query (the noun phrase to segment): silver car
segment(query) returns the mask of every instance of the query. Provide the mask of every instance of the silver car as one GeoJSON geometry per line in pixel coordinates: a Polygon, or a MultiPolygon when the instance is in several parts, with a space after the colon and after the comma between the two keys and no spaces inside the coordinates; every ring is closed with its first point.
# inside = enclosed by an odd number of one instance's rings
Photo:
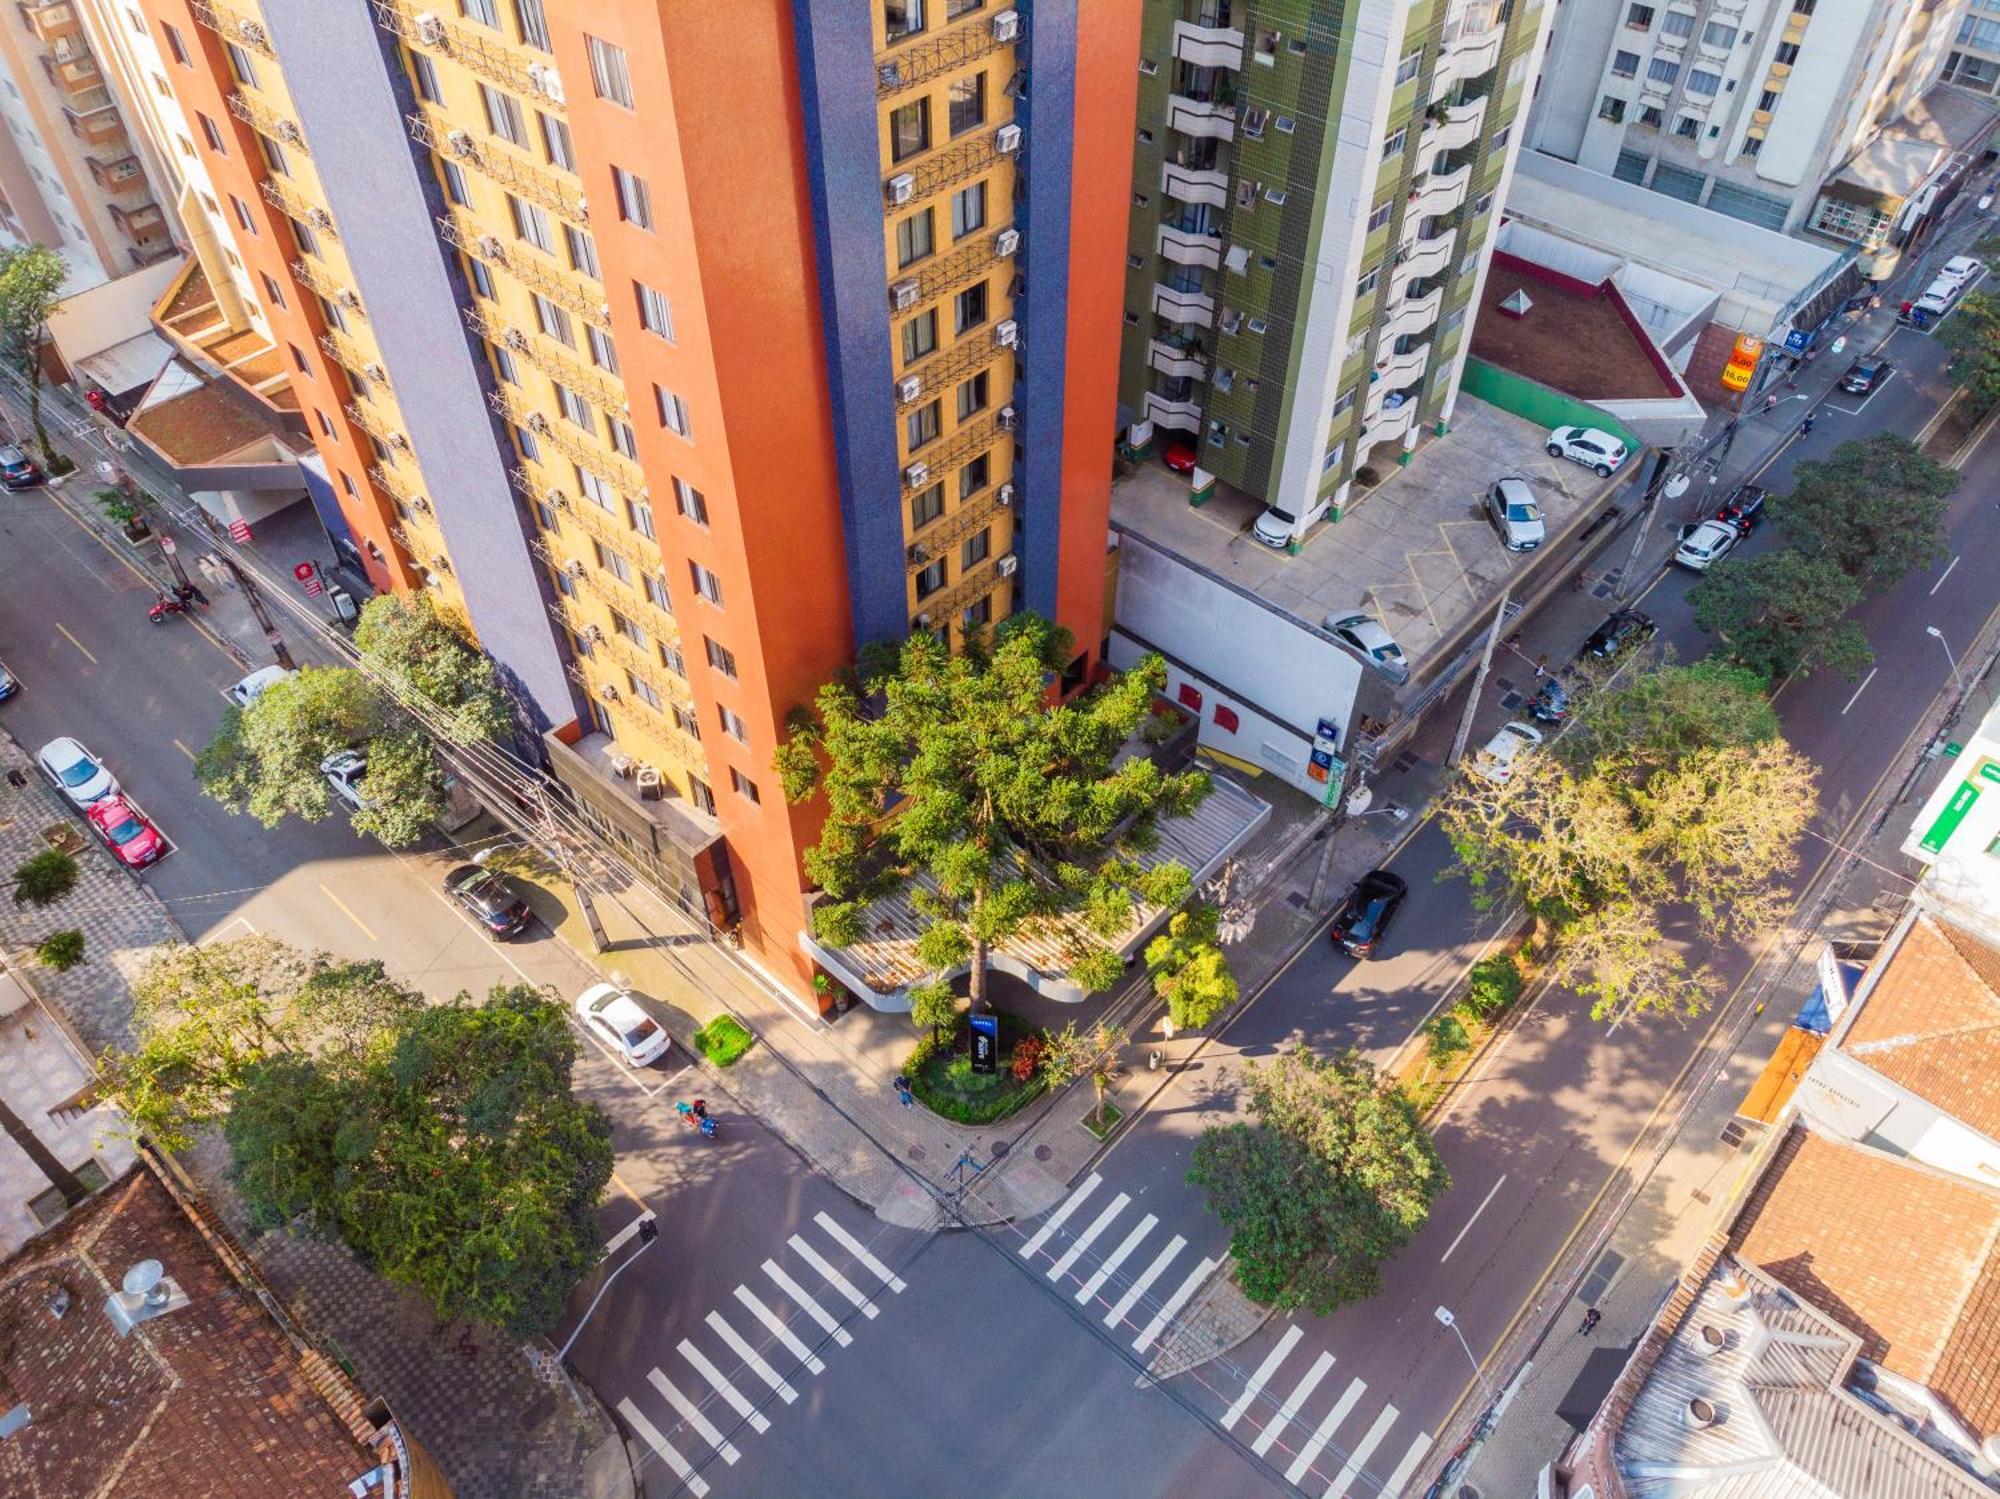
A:
{"type": "Polygon", "coordinates": [[[1326,616],[1322,627],[1339,641],[1359,654],[1378,671],[1399,685],[1408,680],[1410,666],[1402,649],[1379,621],[1364,613],[1326,616]]]}
{"type": "Polygon", "coordinates": [[[1517,476],[1499,479],[1491,486],[1486,501],[1487,515],[1498,531],[1504,546],[1510,551],[1525,552],[1538,548],[1545,539],[1545,527],[1539,503],[1527,481],[1517,476]]]}

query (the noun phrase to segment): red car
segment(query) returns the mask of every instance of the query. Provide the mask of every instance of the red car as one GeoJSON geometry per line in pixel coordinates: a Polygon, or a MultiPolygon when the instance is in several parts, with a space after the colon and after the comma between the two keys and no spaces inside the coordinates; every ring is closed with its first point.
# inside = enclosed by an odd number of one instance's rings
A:
{"type": "Polygon", "coordinates": [[[1169,469],[1177,473],[1191,474],[1196,466],[1197,454],[1196,449],[1190,444],[1179,442],[1168,444],[1164,452],[1164,462],[1169,469]]]}
{"type": "Polygon", "coordinates": [[[167,850],[167,844],[155,827],[120,795],[113,794],[94,803],[88,808],[87,817],[93,828],[120,861],[129,868],[143,868],[157,861],[167,850]]]}

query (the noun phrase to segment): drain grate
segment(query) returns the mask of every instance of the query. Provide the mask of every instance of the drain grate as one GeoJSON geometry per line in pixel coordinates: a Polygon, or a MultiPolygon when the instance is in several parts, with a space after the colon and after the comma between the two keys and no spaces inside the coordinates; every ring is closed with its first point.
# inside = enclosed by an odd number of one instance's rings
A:
{"type": "Polygon", "coordinates": [[[1303,910],[1306,905],[1306,893],[1294,889],[1286,897],[1287,903],[1298,909],[1303,910]]]}
{"type": "Polygon", "coordinates": [[[1745,1123],[1740,1119],[1733,1118],[1722,1130],[1720,1138],[1722,1143],[1733,1149],[1740,1148],[1748,1133],[1745,1123]]]}
{"type": "Polygon", "coordinates": [[[1036,1146],[1033,1153],[1036,1160],[1040,1162],[1045,1162],[1052,1158],[1053,1152],[1050,1146],[1044,1144],[1036,1146]]]}
{"type": "Polygon", "coordinates": [[[1603,1296],[1615,1279],[1625,1262],[1624,1257],[1616,1251],[1606,1250],[1579,1288],[1578,1297],[1586,1306],[1595,1305],[1603,1296]]]}
{"type": "Polygon", "coordinates": [[[1413,751],[1407,750],[1400,754],[1392,764],[1392,770],[1399,773],[1405,773],[1421,763],[1421,757],[1413,751]]]}
{"type": "Polygon", "coordinates": [[[1501,706],[1510,712],[1519,707],[1527,699],[1518,691],[1508,691],[1501,699],[1501,706]]]}

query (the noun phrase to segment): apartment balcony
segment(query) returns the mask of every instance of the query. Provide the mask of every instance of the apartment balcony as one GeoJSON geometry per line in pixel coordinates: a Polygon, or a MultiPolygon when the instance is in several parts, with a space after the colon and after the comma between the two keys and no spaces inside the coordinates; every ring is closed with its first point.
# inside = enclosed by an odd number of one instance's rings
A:
{"type": "Polygon", "coordinates": [[[1001,122],[986,132],[942,149],[933,150],[900,164],[899,169],[883,180],[884,201],[893,209],[932,198],[971,180],[1019,152],[1021,128],[1011,122],[1001,122]]]}
{"type": "Polygon", "coordinates": [[[81,96],[104,93],[105,81],[93,55],[86,50],[72,50],[72,54],[66,58],[44,53],[37,58],[50,83],[66,97],[74,99],[81,96]]]}
{"type": "Polygon", "coordinates": [[[537,258],[530,250],[510,248],[500,236],[485,231],[468,215],[454,214],[438,220],[440,232],[445,241],[466,254],[502,271],[530,290],[546,298],[602,330],[610,326],[610,309],[598,284],[579,272],[565,272],[537,258]]]}
{"type": "Polygon", "coordinates": [[[1376,446],[1386,441],[1395,440],[1405,446],[1409,445],[1416,428],[1419,412],[1419,402],[1407,401],[1395,408],[1383,410],[1373,421],[1365,421],[1356,442],[1356,455],[1357,463],[1376,446]]]}
{"type": "Polygon", "coordinates": [[[93,147],[125,143],[126,133],[120,113],[104,90],[97,90],[103,97],[102,101],[86,105],[77,100],[64,105],[62,111],[73,134],[87,145],[93,147]]]}
{"type": "Polygon", "coordinates": [[[595,434],[563,418],[554,418],[530,405],[513,387],[501,387],[488,395],[491,407],[507,421],[554,447],[573,463],[604,478],[628,497],[645,498],[647,491],[645,476],[639,465],[608,446],[595,434]]]}
{"type": "Polygon", "coordinates": [[[431,503],[418,487],[397,469],[381,465],[370,465],[366,472],[371,481],[379,488],[416,513],[429,517],[434,512],[431,503]]]}
{"type": "Polygon", "coordinates": [[[1456,234],[1446,234],[1416,241],[1404,254],[1403,260],[1393,270],[1390,279],[1391,298],[1400,299],[1405,297],[1411,285],[1419,281],[1442,276],[1450,266],[1456,245],[1456,234]]]}
{"type": "Polygon", "coordinates": [[[320,335],[318,342],[327,356],[344,369],[365,380],[387,385],[389,381],[386,369],[368,355],[367,351],[350,338],[334,329],[329,329],[320,335]]]}
{"type": "Polygon", "coordinates": [[[1460,206],[1467,200],[1472,174],[1472,164],[1468,162],[1453,171],[1431,174],[1411,195],[1405,214],[1405,223],[1439,216],[1460,206]]]}
{"type": "Polygon", "coordinates": [[[630,409],[625,386],[617,377],[558,352],[552,340],[506,324],[488,314],[483,303],[465,307],[463,314],[468,326],[481,337],[516,354],[566,388],[576,392],[601,409],[620,418],[630,417],[630,409]]]}
{"type": "Polygon", "coordinates": [[[1216,170],[1196,170],[1167,161],[1162,167],[1161,190],[1168,196],[1185,203],[1224,208],[1228,203],[1229,181],[1227,172],[1216,170]]]}
{"type": "Polygon", "coordinates": [[[1381,338],[1385,343],[1415,334],[1434,325],[1440,315],[1444,292],[1443,287],[1437,287],[1421,296],[1401,300],[1382,325],[1381,338]]]}
{"type": "Polygon", "coordinates": [[[248,48],[273,61],[278,60],[267,33],[260,21],[245,16],[212,0],[188,0],[190,12],[197,23],[214,32],[228,41],[248,48]]]}
{"type": "Polygon", "coordinates": [[[1150,341],[1148,362],[1151,368],[1170,376],[1206,380],[1209,365],[1199,345],[1157,338],[1150,341]]]}
{"type": "Polygon", "coordinates": [[[17,8],[25,28],[44,43],[52,44],[80,36],[81,24],[72,0],[60,0],[56,3],[40,3],[36,0],[17,0],[17,8]]]}
{"type": "Polygon", "coordinates": [[[406,434],[395,428],[364,402],[352,401],[344,404],[344,411],[357,427],[401,456],[411,453],[411,445],[406,434]]]}
{"type": "MultiPolygon", "coordinates": [[[[1018,345],[1003,345],[992,338],[975,332],[946,349],[934,352],[907,368],[897,383],[898,405],[908,405],[941,395],[981,370],[989,369],[1003,360],[1013,358],[1018,345]],[[904,400],[903,383],[913,377],[918,383],[917,393],[904,400]]],[[[994,382],[1003,401],[1008,388],[1007,380],[994,382]]]]}
{"type": "Polygon", "coordinates": [[[491,83],[529,99],[536,107],[561,113],[567,108],[563,85],[555,64],[540,55],[515,46],[499,33],[440,13],[439,7],[405,0],[373,0],[377,24],[413,49],[445,56],[491,83]]]}
{"type": "Polygon", "coordinates": [[[342,284],[304,259],[297,259],[290,263],[291,272],[299,282],[317,295],[331,301],[344,311],[365,317],[366,311],[357,293],[342,284]]]}
{"type": "Polygon", "coordinates": [[[961,611],[978,603],[1014,575],[1018,568],[1018,558],[1011,551],[982,563],[950,588],[919,601],[918,608],[921,616],[931,623],[938,624],[953,622],[961,611]]]}
{"type": "Polygon", "coordinates": [[[331,213],[306,198],[287,178],[266,176],[259,181],[260,194],[279,212],[296,221],[305,223],[313,232],[338,241],[339,235],[331,213]]]}
{"type": "Polygon", "coordinates": [[[1152,311],[1172,322],[1208,327],[1214,326],[1215,303],[1213,298],[1203,293],[1181,291],[1161,283],[1155,283],[1152,311]]]}
{"type": "Polygon", "coordinates": [[[933,34],[895,44],[877,57],[878,98],[892,97],[961,68],[1003,48],[1013,47],[1022,35],[1019,16],[1011,8],[981,9],[933,34]]]}
{"type": "Polygon", "coordinates": [[[1172,400],[1153,392],[1147,392],[1144,399],[1143,419],[1157,424],[1199,434],[1201,426],[1202,406],[1196,401],[1172,400]]]}
{"type": "Polygon", "coordinates": [[[1233,105],[1182,94],[1171,94],[1167,102],[1167,122],[1170,128],[1190,137],[1209,139],[1230,140],[1235,136],[1237,112],[1233,105]]]}
{"type": "Polygon", "coordinates": [[[285,147],[310,155],[310,150],[302,130],[295,121],[270,108],[258,98],[233,89],[225,97],[225,104],[230,113],[261,135],[279,142],[285,147]]]}
{"type": "Polygon", "coordinates": [[[1420,140],[1418,161],[1426,163],[1433,161],[1437,152],[1464,148],[1479,139],[1487,110],[1488,98],[1484,96],[1467,102],[1438,108],[1423,130],[1420,140]]]}
{"type": "Polygon", "coordinates": [[[1373,372],[1364,408],[1363,428],[1376,421],[1385,410],[1393,412],[1402,406],[1403,400],[1399,398],[1421,379],[1427,369],[1432,347],[1431,342],[1427,341],[1405,354],[1393,354],[1379,364],[1373,372]]]}
{"type": "Polygon", "coordinates": [[[1164,224],[1158,228],[1156,243],[1158,254],[1176,264],[1214,269],[1221,265],[1221,242],[1220,235],[1183,230],[1164,224]]]}
{"type": "Polygon", "coordinates": [[[579,224],[588,223],[588,204],[580,190],[566,185],[563,176],[539,166],[504,144],[478,141],[470,132],[452,125],[441,116],[437,122],[419,114],[407,117],[406,126],[414,139],[447,159],[464,164],[513,194],[579,224]]]}
{"type": "Polygon", "coordinates": [[[140,159],[130,152],[108,159],[86,154],[84,162],[96,185],[103,191],[110,194],[121,194],[144,190],[148,187],[140,159]]]}
{"type": "Polygon", "coordinates": [[[1442,46],[1433,77],[1431,103],[1439,100],[1458,82],[1479,77],[1491,71],[1497,64],[1504,35],[1503,27],[1496,25],[1476,32],[1464,33],[1453,39],[1447,39],[1442,46]]]}
{"type": "Polygon", "coordinates": [[[106,204],[108,213],[124,234],[136,243],[148,243],[160,235],[165,225],[164,213],[157,204],[150,202],[129,206],[113,203],[106,204]]]}
{"type": "Polygon", "coordinates": [[[1013,485],[1005,482],[990,486],[915,532],[909,554],[911,567],[925,566],[929,560],[945,555],[949,549],[1007,511],[1013,502],[1013,485]]]}
{"type": "MultiPolygon", "coordinates": [[[[585,647],[591,660],[601,662],[606,659],[650,684],[660,696],[686,707],[693,702],[688,689],[659,657],[653,644],[641,645],[616,629],[608,629],[590,618],[578,600],[560,597],[550,605],[550,613],[585,647]]],[[[560,568],[573,583],[582,583],[613,610],[621,607],[615,595],[607,597],[603,591],[609,586],[587,565],[573,559],[560,568]]],[[[625,608],[620,613],[633,614],[634,609],[625,608]]]]}
{"type": "Polygon", "coordinates": [[[1192,66],[1241,70],[1243,63],[1244,36],[1240,29],[1221,25],[1204,25],[1188,21],[1176,21],[1173,26],[1173,57],[1192,66]]]}

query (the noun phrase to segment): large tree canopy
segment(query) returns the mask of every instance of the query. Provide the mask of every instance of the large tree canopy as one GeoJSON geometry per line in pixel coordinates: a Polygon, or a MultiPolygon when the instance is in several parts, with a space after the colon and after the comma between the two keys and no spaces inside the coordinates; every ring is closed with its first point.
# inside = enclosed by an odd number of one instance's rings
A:
{"type": "Polygon", "coordinates": [[[1788,546],[1752,557],[1729,557],[1714,565],[1689,594],[1698,626],[1718,637],[1718,649],[1726,658],[1775,686],[1796,671],[1808,673],[1823,668],[1857,679],[1873,660],[1864,629],[1847,615],[1864,599],[1864,586],[1829,555],[1812,556],[1788,546]]]}
{"type": "Polygon", "coordinates": [[[506,735],[512,721],[512,706],[497,681],[494,666],[451,621],[443,617],[428,591],[374,596],[362,609],[354,641],[364,666],[389,682],[397,697],[423,705],[427,723],[453,744],[489,740],[506,735]]]}
{"type": "Polygon", "coordinates": [[[1771,501],[1772,512],[1794,546],[1810,558],[1827,560],[1857,580],[1868,595],[1885,590],[1908,572],[1941,559],[1947,550],[1941,527],[1949,499],[1961,483],[1960,473],[1928,457],[1907,437],[1887,432],[1841,443],[1826,459],[1801,462],[1796,468],[1792,491],[1771,501]]]}

